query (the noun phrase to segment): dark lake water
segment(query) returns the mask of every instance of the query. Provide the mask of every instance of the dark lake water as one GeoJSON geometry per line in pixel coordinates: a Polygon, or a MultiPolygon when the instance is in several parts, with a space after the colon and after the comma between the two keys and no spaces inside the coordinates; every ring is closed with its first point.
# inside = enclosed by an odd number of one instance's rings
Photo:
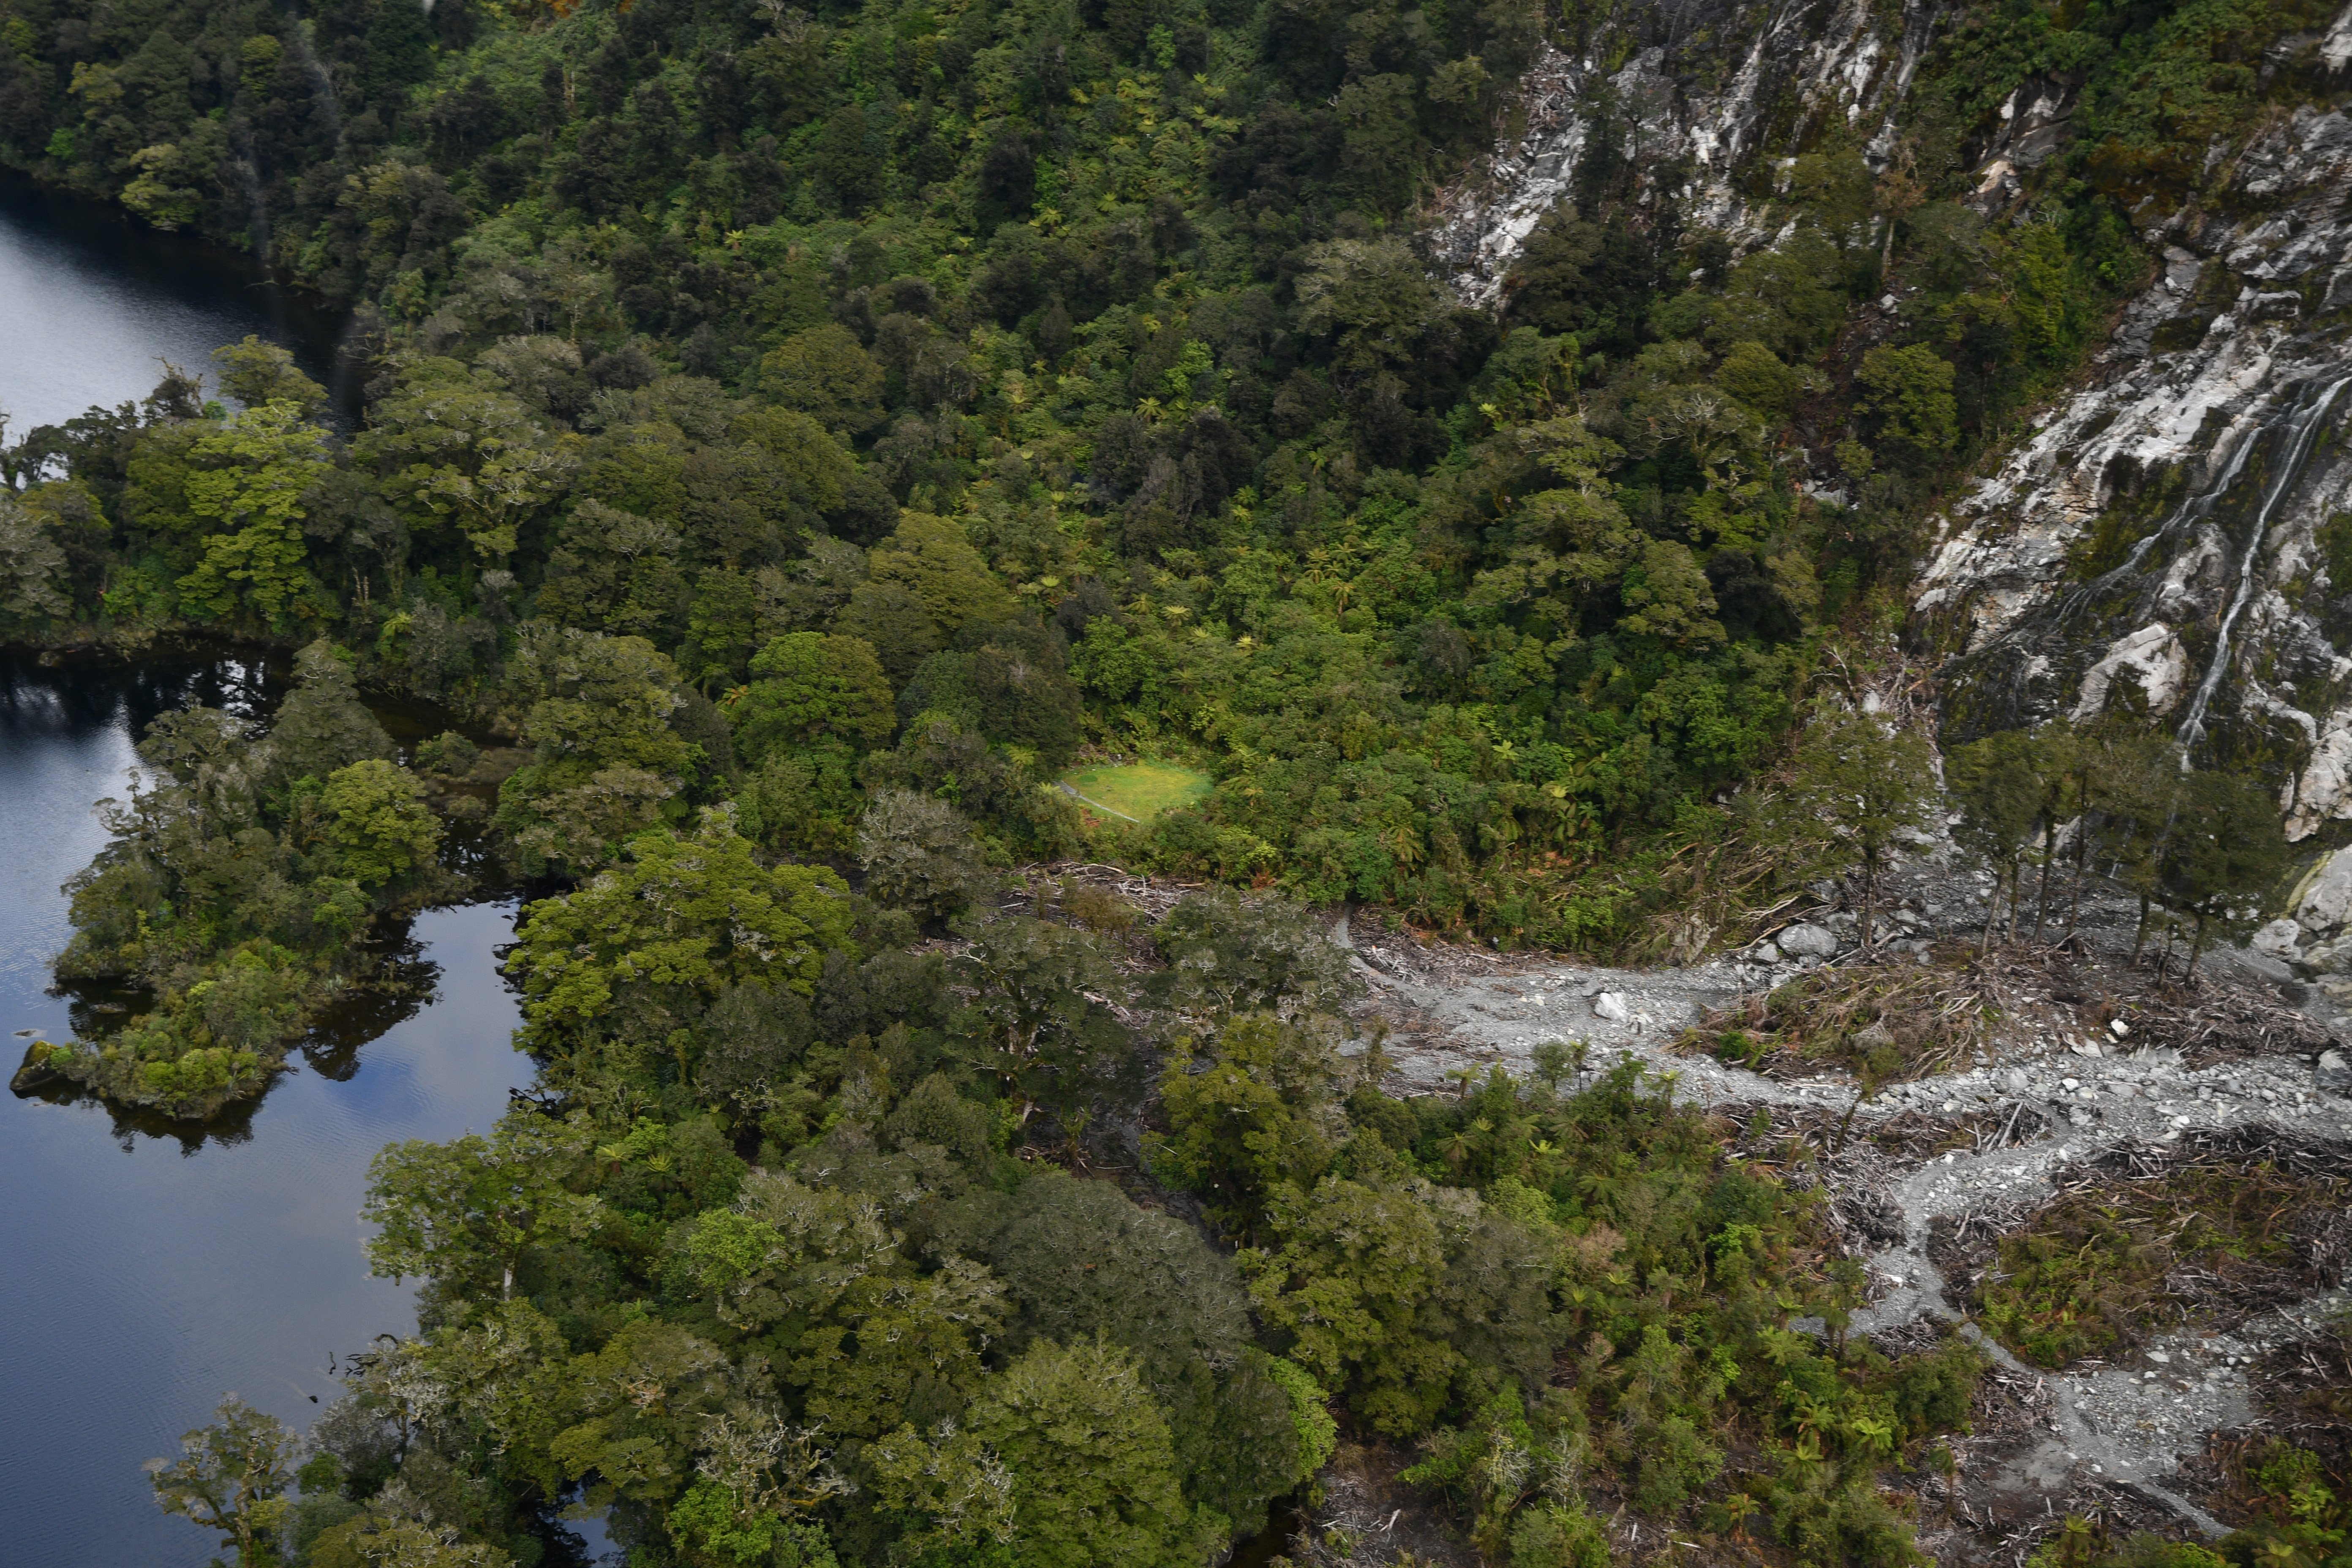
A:
{"type": "Polygon", "coordinates": [[[110,210],[45,194],[12,180],[0,180],[0,411],[7,412],[12,439],[37,425],[58,423],[98,403],[110,406],[145,396],[161,378],[160,361],[168,360],[216,384],[212,351],[252,333],[291,347],[310,374],[332,386],[332,350],[339,323],[303,300],[268,288],[238,258],[176,236],[150,231],[110,210]]]}
{"type": "MultiPolygon", "coordinates": [[[[367,1274],[359,1214],[367,1163],[386,1142],[488,1130],[530,1067],[509,1045],[517,1005],[497,973],[494,948],[510,937],[512,906],[484,904],[422,915],[412,928],[419,959],[438,970],[431,1000],[404,1017],[357,1020],[277,1081],[257,1107],[205,1132],[125,1124],[98,1105],[0,1097],[0,1536],[7,1563],[31,1568],[203,1564],[213,1553],[211,1538],[155,1509],[139,1465],[164,1454],[230,1390],[300,1427],[337,1395],[327,1356],[361,1348],[375,1333],[413,1329],[410,1291],[367,1274]]],[[[47,962],[69,934],[60,886],[104,841],[91,802],[123,791],[135,729],[188,692],[246,708],[268,700],[259,670],[233,661],[153,660],[136,669],[42,669],[19,658],[0,668],[0,1034],[68,1032],[68,1000],[47,994],[47,962]]]]}

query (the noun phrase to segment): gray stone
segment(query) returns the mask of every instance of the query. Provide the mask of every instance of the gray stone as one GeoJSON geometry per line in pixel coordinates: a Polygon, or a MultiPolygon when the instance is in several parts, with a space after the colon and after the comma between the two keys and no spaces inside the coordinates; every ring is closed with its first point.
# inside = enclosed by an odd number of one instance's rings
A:
{"type": "Polygon", "coordinates": [[[2316,1088],[2352,1094],[2352,1065],[2339,1050],[2330,1049],[2321,1053],[2315,1069],[2314,1081],[2316,1088]]]}
{"type": "Polygon", "coordinates": [[[1591,1005],[1594,1016],[1606,1020],[1621,1022],[1628,1019],[1629,1012],[1623,996],[1619,993],[1605,991],[1594,997],[1591,1005]]]}
{"type": "Polygon", "coordinates": [[[1838,938],[1825,927],[1809,922],[1798,922],[1779,932],[1776,941],[1781,952],[1800,957],[1824,957],[1833,955],[1839,949],[1838,938]]]}
{"type": "Polygon", "coordinates": [[[2266,924],[2254,932],[2248,942],[2256,951],[2282,960],[2291,960],[2296,956],[2297,945],[2303,933],[2303,928],[2294,919],[2281,918],[2266,924]]]}
{"type": "Polygon", "coordinates": [[[2330,853],[2305,883],[2294,914],[2298,923],[2315,935],[2334,931],[2352,922],[2352,855],[2330,853]]]}

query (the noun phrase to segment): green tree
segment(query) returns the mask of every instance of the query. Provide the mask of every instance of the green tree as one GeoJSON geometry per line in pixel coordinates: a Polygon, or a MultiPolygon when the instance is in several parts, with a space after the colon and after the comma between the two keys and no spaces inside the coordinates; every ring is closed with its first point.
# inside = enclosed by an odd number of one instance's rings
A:
{"type": "Polygon", "coordinates": [[[1627,634],[1654,636],[1675,646],[1708,646],[1725,641],[1725,630],[1715,616],[1718,606],[1705,573],[1688,548],[1678,542],[1651,540],[1643,544],[1637,561],[1626,569],[1621,593],[1627,612],[1618,624],[1627,634]]]}
{"type": "Polygon", "coordinates": [[[1235,1017],[1216,1035],[1203,1072],[1193,1055],[1172,1056],[1160,1089],[1171,1131],[1157,1149],[1158,1163],[1174,1184],[1204,1194],[1211,1217],[1230,1235],[1255,1240],[1276,1187],[1285,1184],[1309,1190],[1329,1167],[1335,1151],[1328,1135],[1340,1073],[1332,1031],[1320,1024],[1288,1024],[1265,1014],[1235,1017]]]}
{"type": "Polygon", "coordinates": [[[2185,971],[2192,979],[2205,942],[2213,930],[2242,930],[2259,919],[2265,892],[2284,868],[2288,853],[2273,794],[2258,780],[2237,774],[2201,771],[2188,775],[2157,850],[2157,896],[2170,908],[2190,916],[2195,934],[2185,971]]]}
{"type": "Polygon", "coordinates": [[[374,404],[367,428],[354,444],[355,454],[376,470],[383,493],[422,525],[447,521],[457,526],[482,562],[499,566],[514,552],[520,526],[558,499],[579,461],[580,437],[551,428],[527,404],[500,388],[491,372],[472,373],[452,360],[413,362],[396,382],[394,394],[374,404]]]}
{"type": "Polygon", "coordinates": [[[858,637],[803,631],[770,640],[751,661],[751,683],[728,705],[739,754],[752,763],[779,749],[795,749],[829,735],[863,747],[887,740],[897,724],[893,691],[872,647],[858,637]]]}
{"type": "Polygon", "coordinates": [[[202,534],[202,560],[176,584],[184,603],[203,618],[224,621],[242,617],[265,627],[278,627],[308,604],[316,585],[306,566],[307,548],[302,532],[309,490],[330,466],[323,431],[307,423],[298,404],[276,401],[247,409],[221,430],[197,437],[187,449],[191,467],[183,482],[186,510],[198,525],[215,524],[220,531],[202,534]]]}
{"type": "Polygon", "coordinates": [[[812,994],[826,952],[851,949],[852,911],[846,884],[829,868],[792,864],[766,867],[721,810],[713,810],[691,837],[659,831],[632,840],[627,859],[572,892],[531,905],[519,929],[508,968],[524,991],[525,1041],[536,1049],[562,1054],[630,994],[676,1005],[750,981],[785,985],[803,995],[812,994]]]}
{"type": "Polygon", "coordinates": [[[1004,620],[1013,613],[1013,602],[957,522],[926,513],[912,511],[902,513],[897,531],[875,548],[868,559],[869,580],[877,586],[900,585],[919,602],[941,635],[951,635],[968,621],[986,623],[1004,620]]]}
{"type": "Polygon", "coordinates": [[[1867,351],[1856,376],[1863,392],[1856,408],[1874,422],[1875,437],[1883,449],[1892,449],[1924,466],[1942,458],[1958,443],[1958,432],[1954,365],[1923,343],[1901,347],[1881,345],[1867,351]]]}
{"type": "Polygon", "coordinates": [[[1117,1061],[1126,1039],[1109,1007],[1126,993],[1126,984],[1092,933],[1022,916],[977,921],[969,928],[970,945],[955,965],[960,978],[973,989],[987,1046],[982,1060],[1009,1089],[1024,1098],[1023,1118],[1039,1102],[1070,1107],[1080,1102],[1094,1068],[1117,1061]]]}
{"type": "Polygon", "coordinates": [[[1931,826],[1937,798],[1930,746],[1923,737],[1876,715],[1836,705],[1819,706],[1798,741],[1789,783],[1762,804],[1755,819],[1761,841],[1784,852],[1783,874],[1798,876],[1859,869],[1864,879],[1863,941],[1874,944],[1877,879],[1898,844],[1931,826]]]}
{"type": "Polygon", "coordinates": [[[372,1163],[362,1216],[378,1228],[366,1246],[373,1273],[394,1278],[424,1278],[449,1289],[481,1289],[495,1279],[500,1299],[511,1297],[516,1271],[528,1249],[548,1237],[578,1241],[593,1232],[604,1210],[596,1196],[572,1189],[583,1181],[591,1142],[586,1132],[526,1108],[509,1111],[488,1139],[471,1133],[446,1143],[411,1141],[385,1147],[372,1163]]]}
{"type": "Polygon", "coordinates": [[[850,331],[829,322],[795,334],[765,355],[761,365],[761,386],[782,408],[814,416],[832,430],[855,434],[871,427],[880,418],[884,373],[850,331]]]}
{"type": "Polygon", "coordinates": [[[1167,1426],[1125,1352],[1107,1344],[1080,1342],[1066,1347],[1042,1341],[992,1379],[971,1414],[970,1431],[1000,1458],[1013,1482],[1013,1531],[1021,1559],[1040,1568],[1088,1568],[1111,1562],[1171,1568],[1204,1563],[1219,1544],[1212,1521],[1198,1517],[1184,1501],[1167,1426]]]}
{"type": "MultiPolygon", "coordinates": [[[[1410,357],[1420,331],[1437,313],[1437,296],[1419,258],[1402,239],[1387,237],[1371,239],[1337,239],[1309,247],[1305,258],[1307,268],[1297,283],[1301,328],[1334,338],[1338,363],[1349,370],[1375,370],[1401,363],[1410,357]]],[[[1367,131],[1386,118],[1376,94],[1365,101],[1367,131]]]]}
{"type": "Polygon", "coordinates": [[[533,749],[533,761],[502,784],[497,825],[514,835],[527,860],[587,868],[603,863],[619,844],[663,821],[666,805],[684,788],[695,752],[671,721],[685,703],[673,666],[646,641],[563,628],[538,627],[526,634],[506,670],[510,700],[528,705],[520,729],[533,749]]]}
{"type": "Polygon", "coordinates": [[[326,834],[344,871],[366,887],[409,878],[433,863],[441,840],[441,826],[425,804],[423,784],[406,771],[383,760],[368,760],[341,768],[329,776],[320,800],[330,816],[326,834]]]}
{"type": "Polygon", "coordinates": [[[2024,731],[2004,731],[1951,751],[1945,761],[1948,784],[1962,816],[1955,837],[1994,874],[1995,881],[1980,949],[1989,945],[1998,920],[2003,886],[2009,888],[2013,940],[2018,882],[2023,856],[2033,839],[2046,792],[2042,776],[2042,754],[2034,736],[2024,731]]]}
{"type": "Polygon", "coordinates": [[[1239,1258],[1265,1321],[1291,1342],[1286,1353],[1328,1388],[1348,1390],[1351,1406],[1375,1431],[1400,1436],[1423,1429],[1442,1405],[1462,1355],[1423,1331],[1421,1316],[1438,1289],[1446,1264],[1436,1215],[1395,1179],[1399,1170],[1371,1134],[1359,1133],[1352,1150],[1356,1174],[1328,1173],[1306,1191],[1286,1184],[1274,1187],[1266,1220],[1277,1245],[1242,1252],[1239,1258]]]}
{"type": "Polygon", "coordinates": [[[275,776],[281,780],[321,778],[360,761],[393,758],[395,749],[390,738],[360,697],[350,655],[322,637],[299,650],[294,659],[294,686],[280,705],[268,736],[269,758],[275,776]]]}
{"type": "Polygon", "coordinates": [[[1179,1008],[1227,1016],[1253,1012],[1332,1012],[1352,989],[1349,957],[1307,909],[1272,893],[1245,898],[1229,889],[1213,887],[1183,898],[1152,931],[1152,942],[1168,966],[1160,981],[1164,996],[1179,1008]]]}
{"type": "Polygon", "coordinates": [[[857,851],[874,897],[930,921],[950,918],[984,895],[995,882],[967,819],[948,802],[903,789],[887,787],[877,791],[857,832],[857,851]]]}
{"type": "Polygon", "coordinates": [[[1749,340],[1731,345],[1712,375],[1715,384],[1748,408],[1770,420],[1787,417],[1800,395],[1819,385],[1819,377],[1784,363],[1764,344],[1749,340]]]}
{"type": "Polygon", "coordinates": [[[43,526],[39,516],[18,500],[12,487],[0,486],[0,626],[15,632],[30,632],[72,615],[67,553],[43,526]]]}
{"type": "Polygon", "coordinates": [[[289,1503],[284,1494],[293,1478],[293,1464],[299,1452],[299,1439],[277,1419],[251,1406],[231,1394],[218,1406],[215,1424],[184,1434],[180,1458],[150,1460],[146,1468],[157,1501],[166,1510],[221,1535],[223,1546],[236,1551],[237,1568],[265,1568],[278,1561],[273,1536],[289,1503]]]}
{"type": "Polygon", "coordinates": [[[248,333],[239,343],[215,348],[212,356],[222,367],[221,388],[248,408],[277,402],[290,404],[305,417],[314,416],[327,405],[328,395],[325,389],[298,368],[289,351],[248,333]]]}

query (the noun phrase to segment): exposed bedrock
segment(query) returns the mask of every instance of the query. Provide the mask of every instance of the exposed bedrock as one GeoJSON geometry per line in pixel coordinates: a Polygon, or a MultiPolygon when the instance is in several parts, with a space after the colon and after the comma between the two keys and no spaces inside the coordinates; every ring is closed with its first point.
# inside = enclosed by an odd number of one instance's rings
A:
{"type": "Polygon", "coordinates": [[[2341,837],[2352,814],[2352,470],[2344,445],[2352,408],[2352,220],[2342,210],[2352,189],[2352,118],[2306,106],[2248,146],[2227,174],[2228,213],[2189,208],[2149,231],[2165,265],[2123,314],[2089,384],[2046,412],[2031,436],[1945,515],[1917,587],[1918,635],[1946,651],[1944,720],[1948,741],[2057,717],[2081,721],[2122,707],[2179,736],[2200,764],[2251,770],[2275,785],[2291,839],[2319,844],[2341,837]]]}
{"type": "Polygon", "coordinates": [[[1601,52],[1620,43],[1614,34],[1577,54],[1547,45],[1523,82],[1518,111],[1490,155],[1439,196],[1432,246],[1439,270],[1467,303],[1488,304],[1499,297],[1512,262],[1543,215],[1572,191],[1577,168],[1596,133],[1614,139],[1619,153],[1655,175],[1672,177],[1685,222],[1724,230],[1742,244],[1763,241],[1736,180],[1758,155],[1800,143],[1830,115],[1869,132],[1874,155],[1891,139],[1890,119],[1932,39],[1940,7],[1927,0],[1905,0],[1899,16],[1885,17],[1864,0],[1778,0],[1767,5],[1707,4],[1654,12],[1638,47],[1617,58],[1601,52]]]}

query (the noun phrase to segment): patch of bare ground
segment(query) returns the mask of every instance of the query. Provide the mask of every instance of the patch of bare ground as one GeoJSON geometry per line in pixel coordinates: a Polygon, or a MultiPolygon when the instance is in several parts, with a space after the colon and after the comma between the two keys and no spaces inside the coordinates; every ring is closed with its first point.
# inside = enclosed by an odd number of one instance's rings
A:
{"type": "Polygon", "coordinates": [[[1298,1568],[1387,1568],[1403,1562],[1434,1568],[1481,1568],[1479,1553],[1451,1532],[1424,1493],[1397,1479],[1398,1471],[1414,1462],[1416,1454],[1344,1442],[1318,1480],[1322,1498],[1301,1510],[1286,1556],[1298,1568]]]}

